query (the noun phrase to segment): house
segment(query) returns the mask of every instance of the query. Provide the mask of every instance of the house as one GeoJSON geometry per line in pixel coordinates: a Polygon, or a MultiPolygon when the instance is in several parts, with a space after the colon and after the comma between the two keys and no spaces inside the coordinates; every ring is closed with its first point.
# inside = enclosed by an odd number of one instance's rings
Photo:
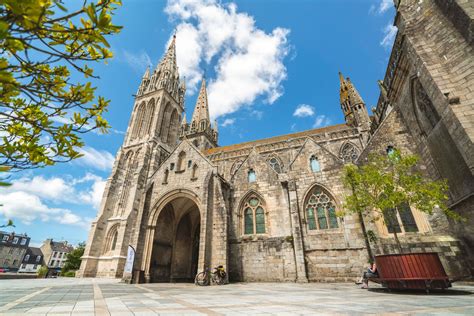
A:
{"type": "Polygon", "coordinates": [[[51,239],[46,239],[40,248],[43,254],[44,261],[48,268],[51,268],[59,270],[63,267],[67,257],[67,254],[71,252],[74,248],[65,241],[60,241],[56,242],[51,239]]]}
{"type": "Polygon", "coordinates": [[[31,238],[26,235],[28,234],[16,234],[13,232],[8,232],[0,231],[0,267],[8,269],[12,271],[17,271],[26,253],[31,238]]]}
{"type": "Polygon", "coordinates": [[[34,247],[29,247],[27,250],[22,262],[18,271],[20,273],[36,273],[40,267],[44,264],[43,255],[43,254],[40,248],[34,247]]]}

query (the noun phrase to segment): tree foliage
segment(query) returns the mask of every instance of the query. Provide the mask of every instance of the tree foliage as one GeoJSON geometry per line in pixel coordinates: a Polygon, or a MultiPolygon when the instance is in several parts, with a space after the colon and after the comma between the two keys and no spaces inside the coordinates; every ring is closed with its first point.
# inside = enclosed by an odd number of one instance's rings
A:
{"type": "MultiPolygon", "coordinates": [[[[419,159],[416,155],[401,155],[400,151],[395,150],[388,155],[371,154],[368,158],[368,162],[361,166],[350,164],[344,167],[344,185],[352,193],[346,197],[343,208],[345,212],[353,213],[358,212],[370,217],[375,213],[386,218],[396,218],[399,206],[406,203],[420,211],[430,214],[436,209],[443,211],[449,218],[460,219],[459,215],[447,207],[448,197],[447,193],[448,189],[446,180],[431,180],[422,174],[417,167],[419,159]]],[[[394,235],[399,248],[402,249],[395,230],[394,235]]]]}
{"type": "Polygon", "coordinates": [[[120,32],[120,27],[112,24],[112,16],[117,7],[121,5],[121,0],[84,0],[76,10],[69,12],[63,0],[0,0],[0,165],[11,167],[15,170],[38,167],[71,160],[80,156],[78,149],[83,145],[81,134],[96,129],[105,132],[110,126],[103,116],[110,102],[101,96],[95,97],[95,87],[91,86],[90,78],[97,78],[90,66],[90,62],[107,60],[113,56],[105,36],[120,32]],[[81,82],[73,78],[86,78],[81,82]]]}
{"type": "Polygon", "coordinates": [[[67,255],[66,261],[64,265],[61,270],[62,275],[68,272],[68,271],[77,270],[80,268],[81,261],[81,257],[83,256],[85,248],[85,243],[79,243],[79,245],[72,251],[67,255]]]}

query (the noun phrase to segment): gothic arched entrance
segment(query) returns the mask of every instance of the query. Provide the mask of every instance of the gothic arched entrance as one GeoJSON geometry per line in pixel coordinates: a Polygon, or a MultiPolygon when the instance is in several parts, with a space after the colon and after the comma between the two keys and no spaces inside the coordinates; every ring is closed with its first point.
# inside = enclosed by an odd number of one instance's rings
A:
{"type": "Polygon", "coordinates": [[[200,230],[200,214],[199,209],[195,202],[189,198],[185,197],[177,197],[166,204],[159,213],[154,229],[149,236],[153,238],[151,249],[149,264],[149,282],[193,282],[198,268],[200,230]]]}

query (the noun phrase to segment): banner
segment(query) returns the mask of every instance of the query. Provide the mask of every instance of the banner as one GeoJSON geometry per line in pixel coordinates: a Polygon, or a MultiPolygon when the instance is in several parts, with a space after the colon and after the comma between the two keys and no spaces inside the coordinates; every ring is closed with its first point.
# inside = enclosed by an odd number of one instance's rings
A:
{"type": "Polygon", "coordinates": [[[132,273],[133,269],[134,259],[135,255],[135,251],[133,247],[130,244],[128,247],[127,255],[127,259],[125,265],[124,271],[127,273],[132,273]]]}

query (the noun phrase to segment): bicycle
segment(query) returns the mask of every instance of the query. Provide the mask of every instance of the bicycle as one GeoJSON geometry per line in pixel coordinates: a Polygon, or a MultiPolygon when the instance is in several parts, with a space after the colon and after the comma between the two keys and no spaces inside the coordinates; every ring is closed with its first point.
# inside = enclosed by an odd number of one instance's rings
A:
{"type": "Polygon", "coordinates": [[[210,283],[211,279],[213,284],[214,283],[218,285],[222,285],[225,284],[226,278],[226,273],[222,265],[218,265],[220,266],[215,267],[213,272],[211,272],[209,268],[204,268],[206,269],[202,272],[198,273],[195,278],[195,284],[201,286],[205,286],[210,285],[210,283]]]}

